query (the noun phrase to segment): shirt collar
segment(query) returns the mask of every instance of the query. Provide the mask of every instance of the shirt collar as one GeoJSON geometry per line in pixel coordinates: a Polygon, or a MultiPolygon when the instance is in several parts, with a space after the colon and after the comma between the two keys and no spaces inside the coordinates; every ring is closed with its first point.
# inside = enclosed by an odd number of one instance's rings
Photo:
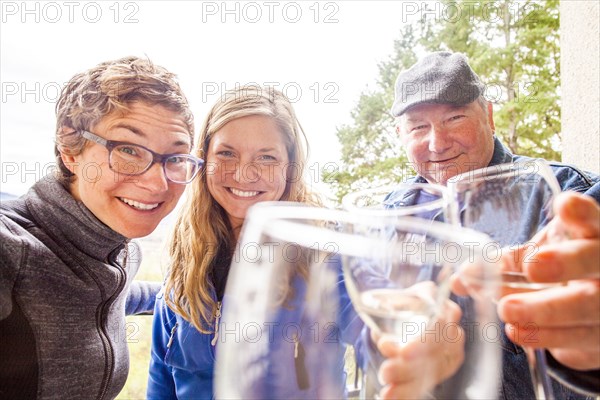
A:
{"type": "Polygon", "coordinates": [[[490,162],[488,166],[498,165],[499,164],[510,163],[514,161],[514,156],[506,146],[494,135],[494,151],[490,162]]]}

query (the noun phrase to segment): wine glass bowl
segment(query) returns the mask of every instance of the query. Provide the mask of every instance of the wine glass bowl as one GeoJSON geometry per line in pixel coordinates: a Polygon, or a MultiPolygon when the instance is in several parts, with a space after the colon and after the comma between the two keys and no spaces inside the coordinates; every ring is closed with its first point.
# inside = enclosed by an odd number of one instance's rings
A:
{"type": "MultiPolygon", "coordinates": [[[[456,241],[456,231],[449,226],[441,223],[423,224],[421,219],[405,217],[399,220],[359,220],[352,224],[342,224],[345,230],[362,239],[365,248],[371,249],[355,255],[342,253],[342,262],[347,288],[358,312],[369,326],[383,335],[403,342],[403,327],[410,325],[420,331],[426,329],[430,322],[435,320],[443,304],[449,297],[449,280],[456,266],[463,262],[469,251],[456,241]],[[364,229],[373,226],[380,227],[389,222],[387,229],[364,229]],[[382,231],[387,232],[385,236],[380,235],[382,231]],[[377,232],[376,237],[371,233],[377,232]]],[[[470,240],[481,244],[484,240],[473,232],[468,232],[474,235],[470,240]]]]}
{"type": "Polygon", "coordinates": [[[552,204],[553,199],[560,191],[560,186],[547,164],[540,159],[524,162],[498,165],[467,172],[449,179],[448,188],[458,208],[458,217],[460,225],[480,231],[488,235],[503,247],[526,243],[551,220],[553,215],[552,204]]]}
{"type": "Polygon", "coordinates": [[[248,212],[231,267],[223,303],[216,369],[216,398],[252,399],[311,398],[344,398],[346,390],[342,327],[351,330],[352,318],[340,308],[343,300],[339,295],[339,280],[335,268],[335,243],[312,235],[313,230],[328,223],[318,209],[284,202],[265,202],[251,208],[248,212]]]}
{"type": "MultiPolygon", "coordinates": [[[[469,335],[465,358],[470,361],[451,384],[446,385],[443,397],[478,398],[495,398],[495,380],[498,375],[498,348],[494,342],[481,340],[481,336],[472,333],[495,322],[495,311],[489,296],[483,296],[478,293],[494,294],[496,286],[496,272],[485,258],[483,249],[491,241],[487,236],[471,230],[435,221],[423,223],[423,219],[411,217],[378,217],[362,215],[350,224],[341,224],[344,230],[362,238],[363,247],[372,251],[341,253],[346,286],[357,312],[380,340],[391,341],[402,347],[413,341],[425,342],[432,334],[442,341],[448,339],[439,334],[441,315],[444,305],[449,299],[452,276],[466,265],[480,265],[478,272],[481,276],[475,294],[472,287],[468,288],[473,301],[478,306],[471,308],[473,312],[464,315],[463,322],[473,328],[469,335]],[[488,358],[486,365],[480,365],[478,355],[488,358]],[[386,230],[381,224],[388,224],[386,230]]],[[[381,387],[374,378],[367,373],[364,383],[366,390],[366,398],[375,397],[381,387]]],[[[421,388],[412,397],[428,396],[430,381],[423,379],[421,388]]]]}
{"type": "MultiPolygon", "coordinates": [[[[442,306],[449,298],[450,276],[461,263],[476,255],[489,240],[485,235],[466,229],[436,222],[424,225],[422,219],[376,217],[358,213],[305,206],[297,203],[264,202],[249,209],[232,265],[223,303],[222,322],[216,369],[216,388],[218,398],[343,398],[347,393],[343,373],[343,343],[364,343],[369,337],[360,335],[363,324],[358,315],[372,328],[400,343],[426,339],[428,327],[437,320],[442,306]],[[262,335],[233,337],[231,329],[236,326],[262,328],[262,335]]],[[[453,389],[457,396],[468,398],[489,398],[495,396],[498,375],[496,345],[479,339],[466,349],[472,362],[453,389]]],[[[480,327],[496,318],[489,307],[476,315],[480,327]]]]}
{"type": "MultiPolygon", "coordinates": [[[[497,165],[465,173],[451,178],[448,182],[448,187],[458,207],[460,224],[487,234],[509,255],[512,250],[525,251],[527,256],[534,256],[535,244],[529,243],[541,229],[549,223],[553,216],[552,201],[560,192],[560,186],[551,169],[543,160],[530,160],[528,161],[497,165]]],[[[515,269],[513,263],[502,262],[501,275],[501,295],[541,290],[561,285],[554,284],[531,282],[524,271],[515,269]]],[[[533,354],[527,349],[534,394],[538,400],[554,398],[551,381],[546,372],[545,354],[543,349],[534,349],[533,354]]]]}
{"type": "Polygon", "coordinates": [[[408,216],[451,223],[456,223],[457,214],[450,193],[446,187],[436,184],[406,182],[372,188],[350,193],[342,198],[342,207],[349,212],[389,218],[408,216]]]}

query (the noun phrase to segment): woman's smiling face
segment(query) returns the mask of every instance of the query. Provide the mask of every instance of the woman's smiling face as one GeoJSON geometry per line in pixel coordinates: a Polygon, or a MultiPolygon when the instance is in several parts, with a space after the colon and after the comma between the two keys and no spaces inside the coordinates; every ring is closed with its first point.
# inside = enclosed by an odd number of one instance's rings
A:
{"type": "MultiPolygon", "coordinates": [[[[80,154],[73,156],[62,154],[64,163],[69,166],[76,177],[70,186],[70,191],[74,198],[83,202],[88,209],[101,221],[115,231],[129,238],[143,237],[150,234],[164,217],[173,210],[186,186],[168,181],[164,175],[161,164],[157,163],[141,175],[129,176],[114,172],[109,166],[109,153],[107,148],[91,141],[80,154]]],[[[152,106],[139,102],[131,104],[127,113],[116,112],[106,116],[89,130],[108,140],[122,141],[144,146],[158,153],[189,153],[191,146],[191,137],[183,117],[177,113],[158,105],[152,106]]]]}
{"type": "Polygon", "coordinates": [[[261,115],[253,115],[235,119],[227,123],[212,136],[206,156],[206,175],[208,189],[213,197],[226,212],[232,227],[236,228],[242,225],[249,207],[261,201],[279,201],[286,189],[289,159],[283,135],[273,118],[261,115]]]}

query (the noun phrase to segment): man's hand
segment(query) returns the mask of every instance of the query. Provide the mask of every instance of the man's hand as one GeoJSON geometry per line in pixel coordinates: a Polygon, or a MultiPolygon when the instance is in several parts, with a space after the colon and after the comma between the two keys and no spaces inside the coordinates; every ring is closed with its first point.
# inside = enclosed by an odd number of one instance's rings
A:
{"type": "Polygon", "coordinates": [[[522,270],[532,282],[567,282],[563,285],[530,293],[509,294],[500,300],[498,306],[499,315],[506,323],[507,336],[514,342],[525,346],[549,349],[558,361],[571,368],[581,370],[600,369],[600,208],[592,198],[566,191],[557,198],[554,205],[555,218],[532,240],[537,246],[534,252],[528,255],[518,249],[502,256],[505,267],[512,270],[522,270]]]}
{"type": "Polygon", "coordinates": [[[461,313],[460,307],[448,299],[441,314],[441,318],[437,321],[435,329],[441,331],[439,335],[424,335],[420,338],[416,338],[403,345],[396,343],[388,338],[372,334],[373,339],[382,355],[387,358],[381,365],[379,371],[379,381],[386,386],[380,392],[381,399],[411,399],[420,397],[451,376],[458,370],[464,359],[464,332],[459,324],[461,313]]]}

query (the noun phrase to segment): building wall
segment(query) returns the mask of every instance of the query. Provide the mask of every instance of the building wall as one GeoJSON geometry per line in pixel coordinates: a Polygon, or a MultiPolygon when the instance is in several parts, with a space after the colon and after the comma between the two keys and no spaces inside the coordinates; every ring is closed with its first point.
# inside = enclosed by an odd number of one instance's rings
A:
{"type": "Polygon", "coordinates": [[[575,164],[583,169],[600,173],[600,28],[600,2],[596,0],[561,0],[560,5],[561,57],[562,126],[563,144],[563,162],[575,164]]]}

